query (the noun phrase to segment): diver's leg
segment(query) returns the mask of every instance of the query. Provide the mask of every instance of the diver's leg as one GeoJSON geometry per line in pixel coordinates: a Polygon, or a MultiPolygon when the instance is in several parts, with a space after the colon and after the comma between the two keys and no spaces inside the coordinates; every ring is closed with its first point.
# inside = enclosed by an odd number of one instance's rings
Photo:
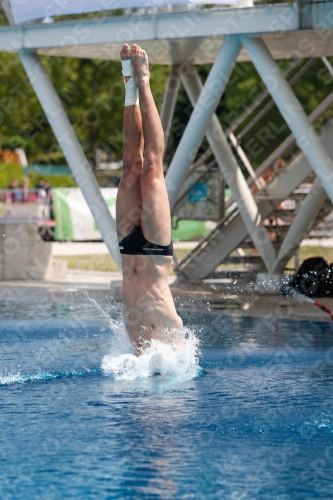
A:
{"type": "MultiPolygon", "coordinates": [[[[140,182],[143,165],[143,143],[142,122],[140,108],[138,104],[132,104],[128,105],[125,101],[123,128],[123,143],[124,145],[122,178],[119,185],[116,206],[117,231],[119,242],[137,225],[141,223],[141,186],[140,182]]],[[[131,56],[130,48],[126,43],[120,53],[121,60],[130,60],[131,56]]]]}
{"type": "Polygon", "coordinates": [[[141,105],[142,125],[144,140],[144,151],[143,168],[141,178],[142,206],[141,219],[141,224],[143,233],[147,240],[160,245],[169,245],[171,240],[171,226],[170,209],[166,187],[163,172],[163,166],[162,161],[164,149],[164,135],[160,119],[151,91],[149,81],[148,58],[146,52],[142,50],[138,45],[133,44],[131,54],[136,83],[139,90],[141,105]]]}

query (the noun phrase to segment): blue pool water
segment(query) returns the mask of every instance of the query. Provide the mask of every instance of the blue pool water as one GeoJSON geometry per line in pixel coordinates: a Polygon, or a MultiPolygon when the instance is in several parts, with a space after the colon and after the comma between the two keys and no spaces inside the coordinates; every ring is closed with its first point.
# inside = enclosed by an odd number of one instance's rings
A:
{"type": "Polygon", "coordinates": [[[305,499],[333,497],[333,329],[329,323],[254,318],[192,313],[183,314],[185,323],[201,340],[197,376],[166,375],[143,378],[130,376],[138,368],[131,366],[120,380],[102,370],[102,364],[113,348],[120,311],[117,306],[104,304],[98,312],[93,304],[57,304],[40,306],[1,304],[0,309],[0,407],[0,500],[120,499],[305,499]]]}

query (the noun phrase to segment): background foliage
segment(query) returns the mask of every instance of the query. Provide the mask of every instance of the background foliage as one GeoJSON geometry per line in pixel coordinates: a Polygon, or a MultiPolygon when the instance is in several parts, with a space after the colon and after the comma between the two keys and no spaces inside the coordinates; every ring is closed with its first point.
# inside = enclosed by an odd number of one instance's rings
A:
{"type": "MultiPolygon", "coordinates": [[[[5,189],[9,186],[10,182],[14,179],[18,180],[19,184],[21,184],[25,176],[24,172],[21,166],[16,164],[0,163],[0,189],[5,189]]],[[[39,179],[43,178],[45,180],[49,181],[52,187],[75,187],[76,183],[73,176],[60,176],[54,175],[50,176],[44,175],[40,175],[36,172],[29,172],[30,186],[32,188],[37,186],[39,179]]]]}
{"type": "MultiPolygon", "coordinates": [[[[105,151],[111,161],[121,160],[122,154],[122,120],[124,97],[124,91],[119,62],[87,59],[52,57],[42,57],[43,62],[62,101],[71,122],[90,162],[94,167],[96,148],[105,151]]],[[[29,163],[66,164],[62,154],[17,55],[8,53],[0,53],[0,147],[9,147],[13,149],[21,145],[26,151],[29,163]]],[[[217,114],[224,128],[228,127],[232,122],[262,91],[264,87],[252,63],[244,62],[236,65],[225,92],[217,109],[217,114]]],[[[270,111],[268,116],[263,117],[242,140],[242,146],[254,167],[260,164],[263,160],[290,132],[275,105],[270,111]],[[275,129],[268,136],[262,132],[269,121],[275,129]]],[[[332,90],[332,76],[319,58],[306,74],[293,87],[306,112],[310,114],[332,90]]],[[[165,158],[166,164],[170,163],[191,113],[192,109],[185,91],[181,87],[165,158]]],[[[151,79],[152,89],[158,108],[160,109],[167,80],[169,68],[165,66],[153,65],[151,69],[151,79]]],[[[207,77],[210,67],[202,66],[197,69],[203,81],[207,77]]],[[[7,181],[4,165],[0,170],[0,184],[4,185],[7,181]]],[[[0,24],[7,23],[0,11],[0,24]]],[[[200,150],[206,149],[207,145],[204,140],[200,150]]],[[[52,184],[61,182],[52,176],[52,184]]],[[[64,182],[73,183],[73,179],[64,178],[64,182]]],[[[268,96],[259,109],[270,100],[268,96]]],[[[257,111],[243,123],[245,124],[254,116],[257,111]]],[[[280,66],[284,67],[287,63],[281,60],[280,66]]],[[[8,172],[13,172],[13,165],[8,172]]],[[[34,182],[33,174],[29,174],[34,182]]]]}

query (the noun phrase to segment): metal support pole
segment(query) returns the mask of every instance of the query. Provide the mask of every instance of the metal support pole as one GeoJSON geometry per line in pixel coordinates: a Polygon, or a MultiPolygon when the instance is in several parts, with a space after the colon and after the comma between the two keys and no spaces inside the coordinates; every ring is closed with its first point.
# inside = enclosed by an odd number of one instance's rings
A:
{"type": "MultiPolygon", "coordinates": [[[[265,264],[268,271],[272,268],[276,258],[275,250],[260,216],[257,205],[252,195],[247,183],[234,155],[229,145],[220,123],[214,112],[208,123],[206,131],[207,139],[222,173],[232,192],[235,200],[238,206],[244,223],[255,246],[259,252],[265,264]]],[[[193,66],[188,67],[184,67],[181,73],[181,80],[193,106],[195,105],[203,90],[201,79],[193,66]]]]}
{"type": "Polygon", "coordinates": [[[254,38],[242,37],[242,42],[259,74],[266,85],[279,110],[287,123],[299,145],[320,180],[330,199],[333,203],[333,162],[329,155],[323,146],[320,139],[314,130],[307,116],[298,100],[276,64],[263,41],[258,38],[254,38]]]}
{"type": "Polygon", "coordinates": [[[65,111],[50,79],[37,54],[33,52],[28,52],[20,50],[19,56],[36,94],[58,142],[65,156],[69,166],[78,185],[82,192],[111,255],[121,271],[121,259],[119,251],[115,224],[107,206],[101,194],[100,189],[94,176],[89,163],[83,151],[75,133],[69,121],[65,111]]]}
{"type": "MultiPolygon", "coordinates": [[[[229,138],[230,141],[242,162],[248,171],[251,178],[255,183],[260,191],[260,188],[261,190],[262,186],[259,180],[258,180],[254,171],[251,164],[248,159],[238,142],[237,139],[233,133],[230,133],[229,138]]],[[[247,182],[249,185],[248,181],[247,182]]]]}
{"type": "Polygon", "coordinates": [[[209,121],[217,106],[232,70],[240,49],[240,43],[238,38],[232,37],[228,38],[226,37],[213,66],[206,81],[202,92],[197,102],[169,168],[166,177],[166,181],[170,204],[172,209],[177,199],[188,169],[193,162],[206,130],[209,121]]]}
{"type": "Polygon", "coordinates": [[[15,25],[14,17],[9,0],[2,0],[1,2],[1,6],[11,26],[15,25]]]}
{"type": "Polygon", "coordinates": [[[333,68],[332,66],[326,57],[323,57],[321,58],[328,70],[331,76],[333,77],[333,68]]]}
{"type": "Polygon", "coordinates": [[[166,148],[170,132],[173,117],[180,84],[180,79],[178,71],[179,67],[178,63],[171,66],[170,73],[168,78],[163,100],[161,112],[160,116],[163,129],[164,133],[165,147],[166,148]]]}
{"type": "Polygon", "coordinates": [[[271,272],[277,274],[282,273],[289,259],[295,252],[309,229],[312,222],[315,218],[322,204],[326,197],[325,191],[317,177],[313,183],[312,188],[305,198],[298,212],[294,221],[285,236],[281,246],[274,266],[271,272]]]}

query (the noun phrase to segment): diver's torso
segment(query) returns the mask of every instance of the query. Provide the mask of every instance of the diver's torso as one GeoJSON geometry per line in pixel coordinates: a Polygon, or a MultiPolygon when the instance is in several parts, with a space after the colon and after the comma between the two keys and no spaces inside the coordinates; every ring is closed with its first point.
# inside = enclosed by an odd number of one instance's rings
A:
{"type": "Polygon", "coordinates": [[[168,270],[173,257],[159,256],[122,255],[123,267],[123,294],[124,316],[125,323],[132,342],[138,345],[144,340],[149,340],[153,338],[163,339],[166,330],[176,328],[182,328],[182,321],[176,312],[173,299],[167,282],[168,270]]]}

